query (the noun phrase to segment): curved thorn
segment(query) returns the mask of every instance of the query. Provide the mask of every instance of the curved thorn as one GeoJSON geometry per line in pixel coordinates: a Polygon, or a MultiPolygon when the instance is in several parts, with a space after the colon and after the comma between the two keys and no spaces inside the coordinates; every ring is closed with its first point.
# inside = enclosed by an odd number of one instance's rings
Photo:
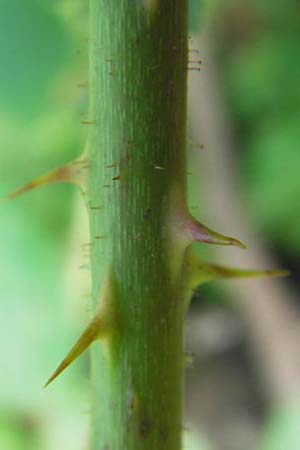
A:
{"type": "Polygon", "coordinates": [[[230,245],[238,247],[244,249],[248,248],[244,243],[239,240],[235,238],[224,235],[210,229],[199,222],[192,218],[191,219],[188,224],[188,229],[191,238],[193,242],[202,242],[210,244],[221,245],[230,245]]]}
{"type": "Polygon", "coordinates": [[[230,245],[245,249],[246,245],[238,239],[218,233],[199,222],[194,218],[188,210],[185,199],[180,191],[176,187],[171,191],[170,198],[170,206],[169,213],[167,216],[171,223],[173,237],[179,242],[181,241],[183,247],[195,242],[199,242],[217,245],[230,245]]]}

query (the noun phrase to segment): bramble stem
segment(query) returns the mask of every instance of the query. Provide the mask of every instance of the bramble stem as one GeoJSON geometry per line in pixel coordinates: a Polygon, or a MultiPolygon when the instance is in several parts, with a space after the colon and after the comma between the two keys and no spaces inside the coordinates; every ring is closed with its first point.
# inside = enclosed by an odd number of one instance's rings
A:
{"type": "Polygon", "coordinates": [[[90,165],[88,199],[92,245],[91,263],[94,305],[96,309],[101,286],[108,270],[114,272],[115,306],[118,310],[119,328],[103,347],[96,343],[92,349],[93,419],[92,450],[181,450],[183,367],[183,327],[184,313],[179,272],[173,270],[170,255],[176,254],[176,242],[172,237],[171,226],[168,222],[169,203],[174,191],[185,195],[187,20],[187,0],[90,0],[90,120],[94,122],[90,127],[88,144],[90,165]]]}

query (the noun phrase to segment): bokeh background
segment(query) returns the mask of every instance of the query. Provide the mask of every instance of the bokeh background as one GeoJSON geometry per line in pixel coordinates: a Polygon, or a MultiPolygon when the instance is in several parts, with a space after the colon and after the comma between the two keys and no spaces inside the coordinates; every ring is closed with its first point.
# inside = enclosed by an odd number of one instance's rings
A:
{"type": "MultiPolygon", "coordinates": [[[[239,0],[190,0],[190,62],[189,81],[189,189],[191,209],[203,222],[224,233],[238,237],[248,244],[248,250],[196,247],[207,259],[228,265],[249,268],[285,267],[291,271],[289,279],[216,282],[196,289],[187,319],[186,424],[189,448],[205,450],[298,450],[300,446],[300,288],[298,275],[300,260],[299,206],[300,188],[300,3],[295,0],[257,0],[250,2],[239,0]]],[[[86,320],[89,304],[88,242],[86,216],[80,194],[70,185],[53,185],[30,193],[9,203],[2,203],[0,210],[0,293],[1,297],[0,338],[1,365],[0,378],[0,448],[7,450],[87,449],[89,418],[88,355],[84,356],[54,384],[45,390],[43,385],[75,339],[86,320]]],[[[87,3],[76,0],[0,0],[0,195],[4,195],[31,179],[78,156],[83,149],[88,128],[80,123],[88,115],[87,54],[88,40],[87,3]]]]}

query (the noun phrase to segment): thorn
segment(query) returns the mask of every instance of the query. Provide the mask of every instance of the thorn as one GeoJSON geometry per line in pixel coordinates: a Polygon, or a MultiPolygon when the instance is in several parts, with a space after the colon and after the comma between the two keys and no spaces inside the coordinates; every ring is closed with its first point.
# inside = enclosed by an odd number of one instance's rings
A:
{"type": "Polygon", "coordinates": [[[44,387],[46,387],[55,379],[75,360],[98,338],[99,330],[101,327],[101,322],[100,317],[96,316],[88,326],[81,336],[61,363],[45,384],[44,387]]]}
{"type": "Polygon", "coordinates": [[[30,182],[25,184],[24,186],[8,195],[2,200],[6,201],[10,201],[23,194],[38,187],[52,183],[62,181],[68,181],[69,173],[66,167],[56,169],[48,174],[41,176],[30,182]]]}
{"type": "Polygon", "coordinates": [[[113,272],[109,271],[108,275],[104,281],[100,296],[100,304],[95,316],[88,325],[72,348],[55,371],[50,377],[44,386],[47,387],[55,379],[90,346],[94,341],[108,338],[112,333],[118,324],[117,314],[115,300],[115,281],[113,277],[113,272]]]}
{"type": "Polygon", "coordinates": [[[197,257],[194,253],[190,252],[187,256],[185,264],[187,276],[187,283],[190,289],[192,289],[196,286],[212,280],[220,279],[239,278],[247,278],[280,277],[288,276],[289,272],[286,270],[249,270],[227,267],[202,261],[201,259],[197,257]]]}
{"type": "Polygon", "coordinates": [[[103,239],[106,237],[104,236],[95,236],[94,239],[99,240],[103,239]]]}
{"type": "Polygon", "coordinates": [[[180,186],[175,185],[171,188],[165,220],[165,226],[166,234],[168,234],[174,245],[169,247],[170,272],[177,276],[180,272],[182,264],[181,261],[189,246],[196,242],[218,245],[232,245],[241,248],[246,248],[245,244],[237,239],[221,234],[210,229],[196,220],[188,210],[185,197],[185,193],[180,186]]]}
{"type": "Polygon", "coordinates": [[[23,194],[29,191],[34,189],[51,183],[60,182],[67,182],[71,181],[71,172],[69,166],[64,166],[66,167],[59,168],[45,175],[41,176],[30,182],[25,184],[24,186],[5,197],[4,200],[10,201],[23,194]]]}
{"type": "Polygon", "coordinates": [[[118,175],[114,177],[113,176],[112,181],[116,181],[121,180],[121,175],[118,175]]]}
{"type": "Polygon", "coordinates": [[[68,183],[72,183],[76,184],[80,186],[83,191],[85,183],[85,170],[89,168],[88,160],[83,156],[61,167],[55,169],[50,172],[43,175],[27,183],[19,189],[13,192],[2,199],[2,201],[10,201],[23,194],[39,187],[54,183],[64,182],[68,183]]]}
{"type": "Polygon", "coordinates": [[[210,244],[223,245],[230,245],[238,247],[242,249],[247,249],[246,245],[238,239],[221,234],[210,229],[194,219],[191,215],[186,224],[186,231],[189,237],[192,242],[201,242],[210,244]]]}
{"type": "Polygon", "coordinates": [[[254,270],[246,270],[221,266],[203,261],[190,250],[186,254],[184,264],[184,274],[183,283],[184,301],[185,309],[187,309],[192,297],[192,292],[197,294],[198,290],[197,287],[210,281],[219,279],[242,278],[252,278],[275,277],[287,276],[289,272],[285,270],[264,270],[260,271],[254,270]]]}
{"type": "Polygon", "coordinates": [[[219,278],[258,278],[269,277],[267,278],[274,277],[285,277],[291,274],[289,271],[281,269],[255,270],[246,270],[226,267],[213,264],[209,266],[209,267],[215,275],[219,278]]]}

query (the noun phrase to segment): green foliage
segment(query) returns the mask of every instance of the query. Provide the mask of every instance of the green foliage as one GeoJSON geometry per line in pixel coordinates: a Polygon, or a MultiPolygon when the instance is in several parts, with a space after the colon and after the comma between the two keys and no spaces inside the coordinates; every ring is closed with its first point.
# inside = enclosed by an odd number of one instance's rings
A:
{"type": "Polygon", "coordinates": [[[63,22],[59,19],[45,2],[34,0],[0,0],[0,7],[1,11],[0,20],[1,64],[1,77],[0,92],[2,108],[23,119],[39,113],[42,103],[46,100],[49,84],[70,58],[70,40],[63,22]]]}
{"type": "Polygon", "coordinates": [[[28,417],[20,415],[20,416],[13,413],[12,415],[7,415],[4,417],[0,417],[0,440],[1,448],[8,450],[38,450],[38,445],[37,432],[36,424],[28,417]]]}
{"type": "MultiPolygon", "coordinates": [[[[3,237],[1,251],[1,277],[0,288],[3,313],[0,320],[1,349],[3,368],[1,382],[0,448],[10,450],[33,449],[46,450],[59,448],[64,437],[64,448],[82,448],[83,437],[73,430],[82,430],[86,422],[83,377],[86,362],[79,363],[54,391],[44,394],[39,388],[56,363],[58,351],[63,351],[73,339],[72,320],[76,321],[76,311],[65,317],[63,307],[65,296],[62,288],[65,242],[69,227],[71,212],[69,188],[60,186],[38,192],[5,207],[1,215],[0,232],[3,237]],[[23,425],[38,417],[36,429],[23,425]],[[14,329],[14,342],[7,340],[14,329]],[[36,432],[43,441],[36,443],[36,432]],[[12,416],[3,420],[9,409],[12,416]]],[[[278,244],[295,252],[300,220],[297,213],[300,190],[298,171],[300,165],[299,140],[300,99],[299,6],[292,1],[259,0],[257,4],[260,12],[270,25],[258,31],[256,38],[229,58],[226,70],[229,97],[238,128],[248,131],[242,137],[244,152],[242,161],[252,212],[261,228],[268,234],[272,233],[278,244]]],[[[80,102],[76,84],[82,80],[82,75],[67,77],[67,88],[62,76],[74,62],[72,54],[77,47],[82,48],[82,42],[75,44],[62,18],[55,10],[60,1],[16,0],[0,0],[0,34],[1,48],[0,97],[1,194],[6,193],[37,175],[78,155],[75,150],[79,147],[79,117],[74,110],[80,102]],[[65,91],[71,92],[70,97],[64,97],[65,91]]],[[[291,450],[298,447],[299,412],[289,411],[277,416],[268,429],[262,450],[291,450]]],[[[199,2],[193,1],[190,10],[191,28],[195,29],[204,16],[199,14],[199,2]]],[[[213,3],[202,0],[201,6],[213,3]]]]}
{"type": "MultiPolygon", "coordinates": [[[[0,225],[1,241],[0,270],[1,313],[0,322],[0,350],[2,355],[0,393],[0,448],[7,450],[53,450],[61,447],[80,449],[87,420],[84,415],[86,386],[83,375],[86,369],[84,360],[75,368],[68,382],[62,382],[61,389],[47,393],[42,388],[46,377],[57,361],[57,355],[62,344],[74,338],[73,329],[77,320],[76,309],[64,314],[65,302],[69,300],[66,291],[66,258],[69,242],[67,238],[72,217],[71,189],[66,186],[56,186],[51,189],[47,188],[9,204],[2,204],[0,225]],[[79,405],[78,414],[74,413],[74,402],[79,405]],[[81,384],[74,389],[78,378],[81,384]]],[[[84,109],[76,84],[82,80],[82,75],[77,71],[80,58],[76,58],[76,48],[81,48],[81,41],[68,31],[67,22],[55,8],[61,2],[30,0],[0,0],[0,54],[1,58],[0,79],[0,164],[1,196],[41,173],[70,159],[75,155],[79,146],[80,120],[77,108],[84,109]]]]}
{"type": "Polygon", "coordinates": [[[190,0],[189,11],[189,27],[190,31],[194,31],[198,30],[200,19],[200,12],[201,10],[200,3],[203,3],[198,0],[190,0]]]}
{"type": "Polygon", "coordinates": [[[259,450],[295,450],[299,448],[300,413],[300,408],[296,406],[274,412],[267,425],[262,443],[259,448],[259,450]]]}
{"type": "Polygon", "coordinates": [[[299,74],[300,66],[299,42],[300,36],[300,16],[298,3],[290,0],[286,2],[272,2],[265,0],[257,0],[254,16],[249,21],[243,40],[233,34],[229,39],[231,48],[225,46],[227,53],[222,56],[225,61],[225,78],[228,86],[227,94],[243,151],[241,155],[242,159],[243,181],[248,192],[249,208],[259,228],[263,230],[270,240],[276,241],[276,245],[291,253],[298,252],[300,218],[295,212],[298,208],[298,201],[300,190],[299,176],[300,158],[299,146],[300,94],[299,74]]]}
{"type": "Polygon", "coordinates": [[[245,158],[245,172],[249,188],[249,199],[253,214],[256,220],[269,236],[281,246],[285,248],[290,252],[299,253],[299,238],[300,218],[299,214],[295,214],[299,200],[300,192],[299,172],[300,160],[299,141],[300,143],[300,116],[295,116],[270,119],[269,123],[262,124],[260,132],[249,142],[249,150],[245,158]]]}

